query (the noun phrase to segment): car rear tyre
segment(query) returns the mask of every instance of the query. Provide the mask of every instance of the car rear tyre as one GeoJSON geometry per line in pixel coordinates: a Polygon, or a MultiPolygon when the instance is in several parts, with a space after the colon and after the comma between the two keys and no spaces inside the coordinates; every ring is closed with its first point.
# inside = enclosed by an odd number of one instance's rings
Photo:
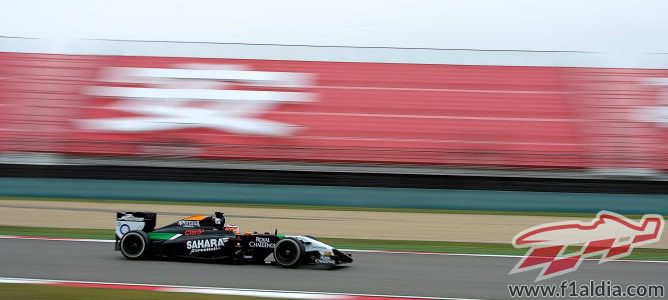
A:
{"type": "Polygon", "coordinates": [[[287,239],[283,239],[277,243],[274,249],[274,258],[277,263],[283,267],[289,268],[293,268],[297,266],[301,261],[304,253],[304,246],[298,241],[294,239],[288,238],[287,239]]]}
{"type": "Polygon", "coordinates": [[[123,236],[120,242],[120,249],[123,256],[128,259],[133,260],[145,258],[148,254],[149,250],[150,241],[146,233],[141,231],[130,231],[123,236]]]}

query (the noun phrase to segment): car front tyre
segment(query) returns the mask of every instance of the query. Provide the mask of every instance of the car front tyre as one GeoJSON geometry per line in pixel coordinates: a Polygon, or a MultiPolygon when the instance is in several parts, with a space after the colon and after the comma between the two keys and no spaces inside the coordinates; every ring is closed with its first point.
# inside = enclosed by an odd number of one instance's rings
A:
{"type": "Polygon", "coordinates": [[[277,263],[283,267],[289,268],[293,268],[297,266],[301,261],[302,257],[304,253],[304,248],[302,244],[298,241],[294,239],[289,238],[281,240],[277,243],[274,249],[274,258],[277,263]]]}

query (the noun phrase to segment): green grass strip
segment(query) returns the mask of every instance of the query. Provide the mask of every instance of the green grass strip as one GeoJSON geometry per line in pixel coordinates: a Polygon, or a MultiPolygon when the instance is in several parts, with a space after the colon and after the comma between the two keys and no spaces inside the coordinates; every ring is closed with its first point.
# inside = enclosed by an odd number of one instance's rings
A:
{"type": "Polygon", "coordinates": [[[47,300],[58,300],[62,299],[75,300],[154,300],[181,300],[185,299],[192,300],[218,300],[222,299],[231,300],[270,300],[270,298],[265,298],[238,296],[229,296],[163,292],[149,291],[123,290],[99,288],[73,287],[69,287],[27,284],[0,284],[0,295],[2,295],[2,299],[15,299],[30,300],[34,299],[47,300]]]}
{"type": "MultiPolygon", "coordinates": [[[[317,237],[318,239],[339,249],[380,250],[447,253],[470,254],[515,255],[522,255],[526,254],[526,249],[516,249],[509,244],[436,241],[388,240],[355,239],[317,237]]],[[[13,226],[0,226],[0,235],[15,235],[96,239],[114,239],[114,230],[108,229],[79,229],[57,228],[23,227],[13,226]]],[[[647,260],[655,260],[668,261],[668,249],[637,248],[624,259],[647,260]]]]}

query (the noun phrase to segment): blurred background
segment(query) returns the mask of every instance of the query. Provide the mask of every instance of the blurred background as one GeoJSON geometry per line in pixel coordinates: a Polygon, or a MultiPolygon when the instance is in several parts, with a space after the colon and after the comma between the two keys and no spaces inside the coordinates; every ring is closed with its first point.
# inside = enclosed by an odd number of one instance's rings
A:
{"type": "MultiPolygon", "coordinates": [[[[668,45],[665,1],[367,1],[317,2],[121,1],[109,2],[29,0],[11,4],[0,12],[0,191],[0,226],[9,233],[36,228],[110,229],[111,211],[130,209],[157,210],[176,216],[225,208],[236,221],[267,230],[304,231],[342,243],[369,248],[368,240],[382,240],[383,249],[416,250],[415,246],[402,246],[406,240],[440,242],[420,250],[516,253],[508,246],[514,233],[538,223],[576,218],[587,220],[603,208],[630,215],[668,212],[668,45]],[[388,232],[397,220],[413,225],[388,232]],[[306,214],[317,214],[321,219],[304,219],[306,214]]],[[[435,283],[428,287],[413,286],[427,296],[444,296],[435,283]]],[[[651,252],[652,259],[666,258],[665,252],[651,252]]],[[[653,248],[668,248],[665,240],[653,248]]]]}
{"type": "Polygon", "coordinates": [[[379,7],[374,1],[317,6],[298,1],[287,4],[209,4],[220,10],[209,14],[200,7],[174,2],[152,5],[148,1],[128,10],[123,6],[66,1],[56,4],[45,1],[28,1],[3,12],[1,76],[2,114],[0,147],[3,162],[52,165],[77,164],[85,157],[88,164],[156,166],[155,158],[165,158],[164,164],[187,167],[204,160],[205,166],[226,167],[233,163],[241,169],[297,169],[307,163],[310,169],[364,172],[450,174],[468,173],[459,169],[476,169],[476,174],[551,177],[560,169],[568,177],[591,177],[611,175],[663,178],[666,163],[664,99],[668,85],[666,42],[652,37],[666,27],[650,5],[609,5],[545,6],[521,2],[522,12],[493,10],[504,4],[482,1],[485,6],[452,2],[396,3],[383,7],[383,13],[374,13],[379,7]]]}
{"type": "MultiPolygon", "coordinates": [[[[601,53],[584,52],[501,51],[389,48],[385,47],[305,46],[227,43],[192,43],[77,39],[68,41],[61,53],[48,53],[48,39],[2,38],[2,44],[19,52],[2,52],[2,140],[3,163],[68,164],[85,157],[89,163],[122,164],[129,162],[154,167],[153,158],[164,158],[173,166],[187,166],[207,159],[207,166],[225,166],[233,162],[252,170],[266,164],[292,171],[295,165],[307,164],[314,170],[336,166],[345,171],[364,171],[368,166],[385,173],[420,172],[438,174],[457,174],[461,168],[520,175],[537,173],[549,178],[552,170],[567,170],[571,176],[608,175],[664,177],[666,148],[662,142],[666,135],[663,104],[668,82],[668,73],[663,69],[618,68],[601,53]]],[[[640,58],[666,58],[647,54],[640,58]]]]}

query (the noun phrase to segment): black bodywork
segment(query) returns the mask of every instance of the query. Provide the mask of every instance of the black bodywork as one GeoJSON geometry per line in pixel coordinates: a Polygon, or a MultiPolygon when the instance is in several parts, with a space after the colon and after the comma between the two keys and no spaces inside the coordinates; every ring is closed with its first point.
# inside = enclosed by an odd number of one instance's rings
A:
{"type": "MultiPolygon", "coordinates": [[[[298,243],[286,242],[282,243],[288,246],[288,250],[282,250],[284,254],[295,250],[301,253],[298,263],[293,264],[314,264],[324,262],[335,264],[352,262],[352,257],[336,249],[332,249],[334,253],[328,254],[328,259],[322,260],[321,251],[306,251],[305,244],[312,243],[302,237],[287,237],[280,234],[267,232],[263,233],[251,232],[241,233],[231,228],[224,226],[224,218],[220,212],[213,216],[193,216],[179,220],[166,226],[155,229],[157,215],[153,213],[133,212],[117,212],[116,250],[120,250],[126,258],[133,259],[152,257],[160,257],[217,260],[242,263],[265,263],[276,258],[275,247],[281,240],[292,239],[298,243]],[[144,243],[145,249],[134,258],[132,246],[139,247],[144,243]],[[291,249],[287,244],[293,244],[291,249]],[[295,245],[301,249],[294,249],[295,245]],[[221,216],[223,224],[220,224],[221,216]]],[[[282,245],[279,250],[286,248],[282,245]]],[[[313,243],[319,243],[316,239],[313,243]]]]}

